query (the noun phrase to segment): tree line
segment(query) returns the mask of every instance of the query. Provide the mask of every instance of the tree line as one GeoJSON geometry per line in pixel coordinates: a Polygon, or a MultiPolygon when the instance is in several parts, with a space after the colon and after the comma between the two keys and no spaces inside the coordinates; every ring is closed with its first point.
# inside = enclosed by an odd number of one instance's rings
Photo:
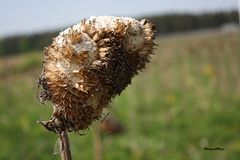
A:
{"type": "Polygon", "coordinates": [[[59,31],[54,31],[56,32],[48,32],[35,34],[29,35],[15,36],[4,38],[0,40],[0,56],[6,56],[16,54],[20,54],[18,53],[24,52],[36,50],[42,50],[43,48],[44,47],[52,42],[52,38],[56,36],[58,32],[59,31]]]}
{"type": "MultiPolygon", "coordinates": [[[[179,32],[198,29],[219,27],[224,24],[229,23],[238,23],[238,14],[237,10],[232,10],[234,11],[222,12],[211,13],[197,14],[170,14],[153,16],[143,17],[142,18],[148,19],[156,25],[157,34],[165,34],[175,32],[179,32]]],[[[6,56],[34,50],[42,50],[44,46],[46,46],[52,42],[52,38],[56,36],[59,30],[55,30],[57,31],[29,35],[21,36],[14,36],[0,39],[0,56],[6,56]]]]}
{"type": "Polygon", "coordinates": [[[209,13],[199,14],[201,15],[195,14],[174,14],[154,16],[146,17],[148,19],[156,25],[157,33],[160,34],[176,32],[179,32],[193,30],[208,28],[212,28],[219,27],[224,24],[229,23],[239,23],[238,13],[237,9],[233,11],[225,12],[209,13]]]}

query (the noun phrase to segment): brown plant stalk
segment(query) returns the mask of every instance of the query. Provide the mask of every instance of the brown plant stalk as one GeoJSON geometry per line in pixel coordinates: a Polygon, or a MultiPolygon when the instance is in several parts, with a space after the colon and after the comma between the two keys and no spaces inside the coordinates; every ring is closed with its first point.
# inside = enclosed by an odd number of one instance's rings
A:
{"type": "Polygon", "coordinates": [[[60,146],[61,150],[61,160],[72,160],[70,146],[68,137],[68,133],[67,131],[63,131],[59,134],[59,138],[61,142],[61,148],[60,146]]]}
{"type": "Polygon", "coordinates": [[[103,160],[103,147],[101,135],[100,130],[99,124],[97,124],[94,129],[93,131],[93,135],[94,151],[94,156],[95,160],[103,160]]]}

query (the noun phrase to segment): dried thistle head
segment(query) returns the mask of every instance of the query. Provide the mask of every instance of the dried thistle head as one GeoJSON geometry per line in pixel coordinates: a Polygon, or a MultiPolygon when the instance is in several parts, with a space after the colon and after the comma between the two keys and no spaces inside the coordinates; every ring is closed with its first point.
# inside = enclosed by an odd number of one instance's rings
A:
{"type": "Polygon", "coordinates": [[[43,71],[39,83],[42,87],[43,91],[39,95],[41,101],[50,100],[53,104],[53,111],[52,118],[48,121],[39,122],[49,130],[58,133],[65,130],[72,131],[78,131],[86,129],[96,120],[100,119],[102,114],[103,108],[106,108],[110,102],[116,95],[121,93],[131,82],[132,77],[145,67],[145,64],[149,61],[149,57],[153,50],[154,26],[146,20],[138,21],[134,19],[126,17],[120,17],[103,16],[99,17],[92,17],[88,20],[84,20],[78,24],[71,27],[63,31],[54,39],[52,44],[45,48],[44,52],[43,71]]]}

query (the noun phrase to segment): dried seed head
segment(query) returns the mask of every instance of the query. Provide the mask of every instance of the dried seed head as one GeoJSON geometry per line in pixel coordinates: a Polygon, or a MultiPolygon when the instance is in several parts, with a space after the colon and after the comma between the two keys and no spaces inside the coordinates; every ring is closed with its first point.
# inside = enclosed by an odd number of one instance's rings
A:
{"type": "Polygon", "coordinates": [[[54,105],[54,110],[51,120],[40,123],[45,126],[48,130],[58,133],[64,130],[75,131],[85,130],[91,125],[93,121],[101,118],[103,108],[107,107],[113,97],[122,92],[131,82],[132,77],[145,67],[145,64],[149,61],[149,57],[152,52],[153,48],[154,28],[152,24],[146,20],[138,21],[134,19],[126,17],[120,17],[103,16],[99,17],[92,17],[88,20],[85,20],[74,26],[62,31],[44,51],[45,55],[44,60],[42,77],[40,85],[43,85],[43,90],[40,94],[43,98],[47,92],[47,97],[40,100],[50,100],[54,105]]]}

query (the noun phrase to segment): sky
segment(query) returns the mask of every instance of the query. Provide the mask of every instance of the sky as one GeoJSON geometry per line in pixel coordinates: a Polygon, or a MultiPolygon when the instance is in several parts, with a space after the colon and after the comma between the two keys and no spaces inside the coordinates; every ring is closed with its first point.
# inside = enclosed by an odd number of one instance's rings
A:
{"type": "Polygon", "coordinates": [[[63,29],[68,26],[78,23],[81,19],[90,17],[91,15],[97,16],[102,15],[125,16],[136,17],[155,14],[178,13],[191,12],[198,13],[225,10],[237,9],[238,4],[238,0],[116,0],[91,0],[93,1],[85,0],[70,0],[66,1],[56,0],[0,0],[0,38],[17,34],[22,34],[46,31],[48,30],[63,29]]]}

